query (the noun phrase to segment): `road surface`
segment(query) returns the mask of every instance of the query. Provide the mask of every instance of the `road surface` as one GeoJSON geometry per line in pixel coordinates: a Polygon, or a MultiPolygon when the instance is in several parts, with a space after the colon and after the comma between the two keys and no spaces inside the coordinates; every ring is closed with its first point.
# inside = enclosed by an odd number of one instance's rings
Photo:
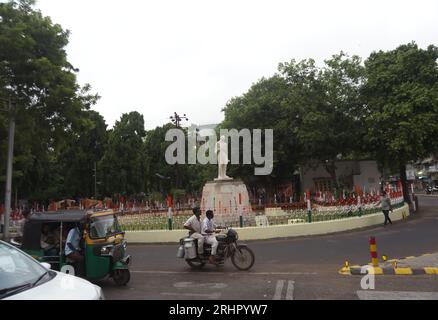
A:
{"type": "Polygon", "coordinates": [[[177,244],[173,245],[130,245],[127,250],[133,257],[130,283],[124,287],[116,287],[111,280],[103,280],[95,283],[101,286],[107,299],[120,299],[187,300],[191,299],[208,300],[233,299],[252,300],[336,299],[438,299],[438,275],[428,275],[403,276],[385,275],[375,277],[375,290],[362,290],[361,285],[361,276],[352,276],[340,275],[338,271],[347,259],[350,264],[364,265],[370,262],[369,243],[370,235],[376,238],[379,257],[385,255],[390,259],[438,252],[438,197],[419,196],[420,211],[406,219],[385,227],[377,226],[359,230],[327,235],[274,240],[252,241],[247,243],[255,253],[256,263],[250,271],[238,272],[228,260],[225,266],[217,267],[209,264],[202,271],[194,271],[181,259],[176,259],[177,244]]]}

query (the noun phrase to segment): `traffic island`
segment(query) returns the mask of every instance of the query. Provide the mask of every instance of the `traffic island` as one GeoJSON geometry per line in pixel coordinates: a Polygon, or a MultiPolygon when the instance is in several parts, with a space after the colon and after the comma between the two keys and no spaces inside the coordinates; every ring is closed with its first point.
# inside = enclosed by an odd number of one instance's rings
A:
{"type": "MultiPolygon", "coordinates": [[[[259,240],[285,238],[329,234],[353,230],[378,225],[383,225],[384,219],[383,213],[382,212],[360,216],[330,220],[329,221],[294,223],[290,224],[255,227],[251,227],[235,228],[239,235],[239,240],[259,240]]],[[[177,243],[179,240],[187,235],[187,230],[155,230],[151,231],[126,231],[126,238],[129,243],[177,243]]],[[[409,208],[407,204],[394,210],[391,214],[391,221],[397,221],[406,219],[409,215],[409,208]]]]}
{"type": "Polygon", "coordinates": [[[438,252],[433,254],[426,254],[416,257],[411,256],[401,259],[393,259],[383,263],[378,266],[367,265],[359,266],[360,265],[349,266],[347,261],[344,267],[339,270],[339,273],[343,275],[364,275],[368,274],[377,275],[438,275],[438,252]]]}

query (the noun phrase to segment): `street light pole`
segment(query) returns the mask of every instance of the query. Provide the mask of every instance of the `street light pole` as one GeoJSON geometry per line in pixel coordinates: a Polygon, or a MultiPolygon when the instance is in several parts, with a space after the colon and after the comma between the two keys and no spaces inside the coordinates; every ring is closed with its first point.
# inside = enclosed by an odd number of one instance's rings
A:
{"type": "MultiPolygon", "coordinates": [[[[186,120],[187,121],[189,120],[185,114],[182,116],[178,115],[177,112],[174,112],[174,116],[170,116],[171,121],[175,126],[176,128],[180,128],[180,124],[182,120],[186,120]]],[[[175,184],[176,188],[178,188],[180,184],[179,174],[178,170],[178,166],[176,166],[175,169],[175,173],[176,179],[175,184]]]]}
{"type": "Polygon", "coordinates": [[[95,190],[95,200],[97,200],[97,164],[95,160],[94,165],[94,176],[95,180],[94,178],[95,182],[94,180],[95,188],[94,188],[95,190]]]}
{"type": "Polygon", "coordinates": [[[173,124],[178,128],[180,127],[180,124],[182,120],[186,120],[186,121],[190,120],[186,117],[186,114],[185,114],[182,116],[178,115],[175,111],[174,113],[174,116],[170,116],[170,118],[173,124]]]}
{"type": "Polygon", "coordinates": [[[13,105],[11,99],[8,100],[9,120],[9,128],[8,147],[7,170],[6,176],[5,197],[5,201],[4,232],[3,236],[5,241],[9,240],[10,233],[9,231],[10,221],[12,181],[13,159],[14,140],[15,128],[15,117],[13,105]]]}

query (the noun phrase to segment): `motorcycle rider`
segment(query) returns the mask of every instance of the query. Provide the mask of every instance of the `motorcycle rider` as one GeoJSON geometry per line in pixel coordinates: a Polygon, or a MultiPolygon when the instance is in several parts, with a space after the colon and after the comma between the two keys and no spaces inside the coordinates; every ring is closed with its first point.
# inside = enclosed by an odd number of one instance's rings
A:
{"type": "Polygon", "coordinates": [[[203,254],[203,250],[204,238],[202,234],[201,233],[201,222],[200,218],[201,214],[201,211],[199,207],[195,207],[192,211],[193,211],[193,216],[192,216],[185,222],[184,227],[185,229],[189,230],[189,236],[194,239],[197,239],[198,245],[198,254],[201,255],[203,254]]]}
{"type": "Polygon", "coordinates": [[[215,232],[218,232],[217,229],[223,229],[223,228],[216,225],[213,220],[214,216],[214,214],[212,210],[207,210],[206,213],[206,218],[204,218],[202,225],[202,234],[205,238],[205,243],[210,244],[211,246],[211,254],[209,258],[209,262],[213,264],[216,264],[216,255],[218,244],[218,242],[215,235],[215,232]]]}

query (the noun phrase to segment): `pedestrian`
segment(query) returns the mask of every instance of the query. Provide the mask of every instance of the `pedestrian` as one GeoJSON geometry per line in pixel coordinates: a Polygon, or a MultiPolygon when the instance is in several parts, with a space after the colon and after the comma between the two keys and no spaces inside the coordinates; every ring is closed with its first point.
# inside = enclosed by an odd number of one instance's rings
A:
{"type": "Polygon", "coordinates": [[[385,218],[384,225],[385,227],[389,221],[390,225],[391,224],[393,223],[389,217],[389,211],[393,212],[393,211],[390,198],[388,194],[384,191],[383,190],[381,197],[381,201],[380,199],[379,204],[381,204],[383,213],[385,218]]]}

